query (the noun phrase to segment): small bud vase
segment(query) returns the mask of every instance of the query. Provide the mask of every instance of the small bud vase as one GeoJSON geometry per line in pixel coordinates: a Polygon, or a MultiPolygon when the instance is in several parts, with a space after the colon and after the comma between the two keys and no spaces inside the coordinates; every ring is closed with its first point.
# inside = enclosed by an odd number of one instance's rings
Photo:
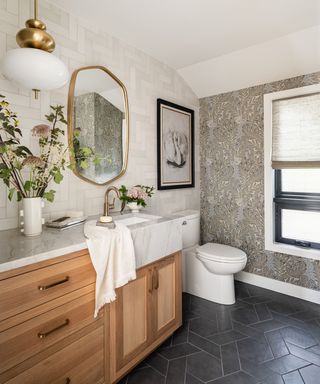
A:
{"type": "Polygon", "coordinates": [[[22,218],[23,228],[22,232],[23,232],[25,236],[39,236],[42,232],[42,226],[43,222],[42,215],[42,209],[43,203],[41,197],[36,197],[32,198],[23,198],[23,210],[19,212],[22,218]]]}

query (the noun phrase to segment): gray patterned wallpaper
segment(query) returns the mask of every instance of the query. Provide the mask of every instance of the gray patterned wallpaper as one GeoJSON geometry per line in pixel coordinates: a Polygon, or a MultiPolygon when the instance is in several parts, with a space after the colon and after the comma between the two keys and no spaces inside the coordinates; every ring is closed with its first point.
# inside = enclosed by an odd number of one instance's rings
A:
{"type": "Polygon", "coordinates": [[[248,254],[248,261],[245,271],[271,278],[313,289],[320,290],[320,261],[308,259],[271,252],[264,250],[264,195],[263,174],[264,170],[263,147],[263,94],[313,84],[320,82],[320,72],[307,75],[204,98],[200,100],[200,159],[202,238],[203,242],[213,241],[231,245],[243,249],[248,254]]]}

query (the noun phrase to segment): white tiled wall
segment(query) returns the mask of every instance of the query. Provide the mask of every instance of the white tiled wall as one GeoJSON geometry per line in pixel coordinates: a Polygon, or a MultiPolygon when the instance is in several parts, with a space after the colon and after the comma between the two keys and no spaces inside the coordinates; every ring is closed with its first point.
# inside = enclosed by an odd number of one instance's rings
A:
{"type": "MultiPolygon", "coordinates": [[[[175,70],[140,51],[80,20],[49,3],[41,0],[39,16],[47,25],[47,29],[55,38],[57,47],[55,53],[69,66],[70,72],[81,66],[97,64],[106,66],[124,82],[128,90],[130,114],[130,143],[129,160],[127,172],[115,185],[125,184],[130,186],[139,183],[156,186],[156,101],[158,97],[195,109],[196,133],[196,188],[167,191],[157,191],[155,196],[151,201],[150,207],[154,212],[163,214],[187,208],[199,208],[198,122],[198,99],[175,70]]],[[[54,92],[42,92],[39,100],[35,100],[30,91],[18,88],[0,75],[0,93],[5,95],[12,104],[12,108],[18,113],[25,142],[30,145],[34,145],[29,133],[33,126],[45,120],[44,116],[49,110],[49,105],[61,104],[66,105],[68,87],[54,92]]],[[[57,192],[54,204],[46,203],[45,212],[47,217],[58,214],[62,214],[68,209],[84,210],[86,214],[97,214],[102,211],[104,194],[106,187],[97,187],[80,180],[68,171],[61,186],[53,185],[57,192]]],[[[32,0],[0,0],[0,60],[7,50],[16,48],[15,34],[24,24],[25,20],[32,16],[32,0]]],[[[0,188],[0,230],[17,227],[18,223],[18,204],[7,200],[5,187],[1,183],[0,188]]]]}

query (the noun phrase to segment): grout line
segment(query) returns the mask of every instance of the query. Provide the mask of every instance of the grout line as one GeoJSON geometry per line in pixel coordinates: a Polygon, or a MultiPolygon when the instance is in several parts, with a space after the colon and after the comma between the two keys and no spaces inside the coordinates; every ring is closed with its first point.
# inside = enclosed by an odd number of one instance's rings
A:
{"type": "MultiPolygon", "coordinates": [[[[205,382],[199,378],[189,372],[188,371],[188,375],[189,375],[197,380],[202,383],[207,383],[209,382],[205,382]]],[[[210,383],[212,380],[209,380],[210,383]]]]}
{"type": "Polygon", "coordinates": [[[240,355],[237,342],[235,342],[237,353],[239,363],[240,369],[241,370],[242,370],[242,366],[241,362],[240,355]]]}
{"type": "Polygon", "coordinates": [[[223,361],[222,352],[222,348],[223,347],[219,346],[220,352],[221,362],[222,376],[225,376],[224,373],[223,361]]]}
{"type": "Polygon", "coordinates": [[[298,369],[298,373],[300,376],[303,383],[306,384],[304,379],[303,378],[301,374],[300,369],[298,369]]]}
{"type": "MultiPolygon", "coordinates": [[[[194,344],[191,342],[189,342],[189,344],[201,350],[192,354],[195,354],[200,352],[204,352],[208,354],[218,360],[221,361],[221,351],[220,354],[220,359],[211,353],[194,344]]],[[[186,355],[188,356],[192,355],[191,353],[190,355],[186,355]]]]}
{"type": "MultiPolygon", "coordinates": [[[[166,376],[161,372],[152,366],[150,364],[149,367],[150,368],[157,373],[161,375],[161,376],[166,378],[166,376]]],[[[148,368],[147,366],[146,368],[148,368]]]]}
{"type": "Polygon", "coordinates": [[[172,361],[180,359],[186,357],[195,355],[200,353],[203,352],[201,349],[197,351],[192,353],[188,354],[173,358],[170,359],[169,362],[172,361]]]}
{"type": "Polygon", "coordinates": [[[188,358],[186,355],[185,362],[184,379],[184,383],[186,383],[187,372],[187,368],[188,358]]]}

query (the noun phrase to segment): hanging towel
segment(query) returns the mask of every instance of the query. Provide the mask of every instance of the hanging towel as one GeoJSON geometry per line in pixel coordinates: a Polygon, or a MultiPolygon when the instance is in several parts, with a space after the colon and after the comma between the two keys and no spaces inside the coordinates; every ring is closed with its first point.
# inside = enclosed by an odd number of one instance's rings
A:
{"type": "Polygon", "coordinates": [[[117,223],[115,229],[109,229],[104,227],[96,226],[96,221],[92,220],[85,223],[84,232],[92,263],[96,272],[95,307],[94,317],[96,317],[101,307],[110,302],[116,300],[116,294],[115,289],[124,285],[136,278],[136,268],[134,248],[130,230],[125,226],[117,223]]]}

